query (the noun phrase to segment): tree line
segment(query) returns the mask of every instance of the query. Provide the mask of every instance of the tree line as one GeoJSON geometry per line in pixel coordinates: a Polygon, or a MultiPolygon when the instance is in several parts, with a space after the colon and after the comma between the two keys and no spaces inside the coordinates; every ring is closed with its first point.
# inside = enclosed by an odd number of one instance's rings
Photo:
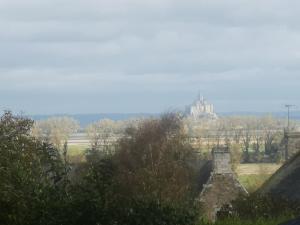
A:
{"type": "MultiPolygon", "coordinates": [[[[56,135],[58,131],[68,134],[74,130],[58,128],[64,122],[69,123],[68,119],[56,120],[54,130],[42,134],[41,138],[36,137],[36,128],[32,120],[14,115],[10,112],[5,112],[0,119],[0,222],[4,225],[90,225],[138,225],[142,224],[151,225],[157,224],[172,225],[196,225],[206,224],[198,201],[197,170],[194,165],[199,163],[193,148],[187,140],[187,133],[181,117],[177,114],[167,114],[155,119],[147,119],[125,128],[123,135],[117,142],[117,147],[111,155],[92,146],[85,154],[86,160],[75,164],[70,162],[65,158],[64,145],[67,136],[57,141],[56,135]],[[52,143],[51,138],[56,141],[52,143]]],[[[265,211],[269,217],[276,217],[282,204],[275,204],[273,200],[266,201],[256,197],[252,197],[248,199],[242,199],[233,204],[233,208],[221,210],[222,216],[228,219],[233,215],[242,219],[246,216],[245,212],[250,212],[253,220],[263,218],[265,211]],[[273,211],[272,207],[278,209],[273,211]]],[[[284,216],[296,213],[298,209],[286,206],[284,216]]],[[[73,123],[72,129],[78,129],[73,123]]]]}
{"type": "MultiPolygon", "coordinates": [[[[232,149],[232,150],[236,155],[233,157],[237,158],[239,154],[240,156],[239,162],[247,163],[256,162],[280,162],[284,160],[284,130],[286,127],[286,119],[276,118],[271,115],[261,116],[262,117],[252,116],[234,116],[220,117],[217,121],[205,120],[196,120],[188,118],[185,119],[185,126],[190,137],[193,137],[195,145],[201,151],[209,149],[217,145],[225,145],[232,149]]],[[[290,129],[293,130],[300,126],[298,121],[292,121],[290,129]]]]}
{"type": "MultiPolygon", "coordinates": [[[[284,160],[283,145],[284,129],[286,125],[286,120],[278,118],[274,118],[271,114],[262,117],[248,116],[234,116],[222,117],[215,121],[209,120],[196,120],[189,118],[183,118],[183,126],[187,134],[187,137],[196,151],[209,157],[209,152],[211,148],[217,145],[226,145],[232,149],[233,157],[239,162],[245,163],[256,162],[280,162],[284,160]]],[[[124,135],[127,128],[137,126],[143,119],[139,118],[122,121],[115,121],[108,119],[104,119],[90,124],[82,130],[87,136],[90,142],[90,148],[101,150],[105,152],[112,150],[111,145],[115,143],[118,139],[124,135]]],[[[66,147],[67,142],[71,135],[80,129],[79,122],[69,117],[54,117],[48,119],[35,122],[32,131],[32,135],[44,141],[51,142],[59,149],[66,147]]],[[[295,128],[299,123],[293,120],[291,129],[295,128]]]]}

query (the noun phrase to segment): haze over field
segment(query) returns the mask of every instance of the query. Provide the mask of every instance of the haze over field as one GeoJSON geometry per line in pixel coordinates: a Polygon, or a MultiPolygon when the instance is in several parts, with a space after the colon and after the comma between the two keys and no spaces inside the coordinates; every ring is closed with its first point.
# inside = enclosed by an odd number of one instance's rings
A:
{"type": "Polygon", "coordinates": [[[300,224],[300,26],[300,0],[101,0],[0,0],[0,225],[231,225],[285,225],[300,224]]]}
{"type": "Polygon", "coordinates": [[[199,90],[213,103],[219,112],[234,111],[255,111],[266,112],[282,110],[285,103],[298,104],[300,95],[299,89],[300,35],[299,23],[300,15],[300,1],[232,1],[179,1],[160,0],[142,1],[138,0],[96,1],[46,0],[42,1],[0,0],[0,94],[1,110],[8,108],[17,111],[24,111],[29,114],[70,113],[145,112],[154,113],[161,112],[170,108],[180,108],[191,102],[199,90]]]}

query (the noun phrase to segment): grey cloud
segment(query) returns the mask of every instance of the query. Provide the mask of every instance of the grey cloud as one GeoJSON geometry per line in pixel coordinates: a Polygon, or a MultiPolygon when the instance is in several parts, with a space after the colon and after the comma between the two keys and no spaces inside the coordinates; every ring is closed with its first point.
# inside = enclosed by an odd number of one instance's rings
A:
{"type": "MultiPolygon", "coordinates": [[[[106,95],[112,103],[100,98],[105,103],[106,112],[110,109],[122,111],[122,107],[115,107],[113,101],[117,101],[116,93],[120,93],[129,106],[123,106],[125,111],[130,111],[130,105],[134,111],[163,111],[168,104],[176,107],[189,101],[191,97],[201,89],[214,100],[220,103],[220,107],[226,111],[226,106],[222,101],[226,99],[235,103],[243,99],[265,99],[265,105],[259,104],[256,108],[269,110],[268,101],[279,99],[300,98],[297,85],[300,81],[299,73],[300,49],[300,31],[299,27],[300,3],[294,0],[283,1],[233,0],[224,1],[218,0],[187,1],[173,0],[116,0],[112,1],[102,0],[83,1],[57,0],[0,0],[0,89],[4,95],[11,96],[11,102],[2,99],[7,105],[15,106],[19,95],[27,96],[27,104],[23,108],[35,107],[29,98],[33,98],[32,90],[52,103],[51,94],[59,93],[67,98],[85,96],[106,95]],[[142,95],[151,103],[151,107],[146,101],[142,103],[142,95]],[[137,99],[139,109],[130,99],[137,99]],[[132,96],[139,95],[139,99],[132,96]]],[[[49,104],[58,109],[64,103],[49,104]]],[[[77,108],[85,107],[96,110],[85,103],[77,108]]]]}
{"type": "Polygon", "coordinates": [[[299,2],[295,0],[284,1],[276,0],[270,1],[248,0],[239,0],[241,1],[231,0],[226,1],[220,0],[189,0],[185,1],[177,0],[146,0],[142,1],[134,0],[128,0],[124,1],[120,0],[109,1],[105,0],[79,0],[75,1],[67,0],[46,0],[42,1],[30,0],[25,1],[19,0],[2,0],[0,6],[1,18],[8,20],[21,21],[82,21],[109,20],[111,21],[122,20],[134,22],[137,19],[142,22],[149,21],[182,21],[187,22],[196,21],[210,24],[229,25],[237,26],[241,25],[245,26],[253,24],[257,26],[269,24],[296,25],[299,12],[299,2]]]}

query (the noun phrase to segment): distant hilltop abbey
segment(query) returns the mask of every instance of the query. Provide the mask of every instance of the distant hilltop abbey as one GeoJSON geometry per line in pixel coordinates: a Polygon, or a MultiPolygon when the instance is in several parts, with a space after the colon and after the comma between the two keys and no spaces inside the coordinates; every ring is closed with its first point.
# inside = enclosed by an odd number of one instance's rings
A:
{"type": "Polygon", "coordinates": [[[191,117],[195,119],[205,118],[212,119],[216,119],[218,118],[215,112],[214,111],[214,105],[207,102],[201,94],[199,94],[198,98],[190,105],[186,107],[186,115],[191,117]]]}

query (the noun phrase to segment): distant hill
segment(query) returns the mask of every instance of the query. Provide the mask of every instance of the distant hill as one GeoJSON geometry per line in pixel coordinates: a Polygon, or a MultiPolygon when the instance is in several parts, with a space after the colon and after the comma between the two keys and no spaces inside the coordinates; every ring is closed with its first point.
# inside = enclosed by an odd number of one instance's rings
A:
{"type": "Polygon", "coordinates": [[[300,152],[297,154],[287,162],[273,175],[271,177],[261,188],[259,192],[263,194],[269,194],[275,196],[279,196],[283,198],[293,200],[300,201],[300,152]]]}

